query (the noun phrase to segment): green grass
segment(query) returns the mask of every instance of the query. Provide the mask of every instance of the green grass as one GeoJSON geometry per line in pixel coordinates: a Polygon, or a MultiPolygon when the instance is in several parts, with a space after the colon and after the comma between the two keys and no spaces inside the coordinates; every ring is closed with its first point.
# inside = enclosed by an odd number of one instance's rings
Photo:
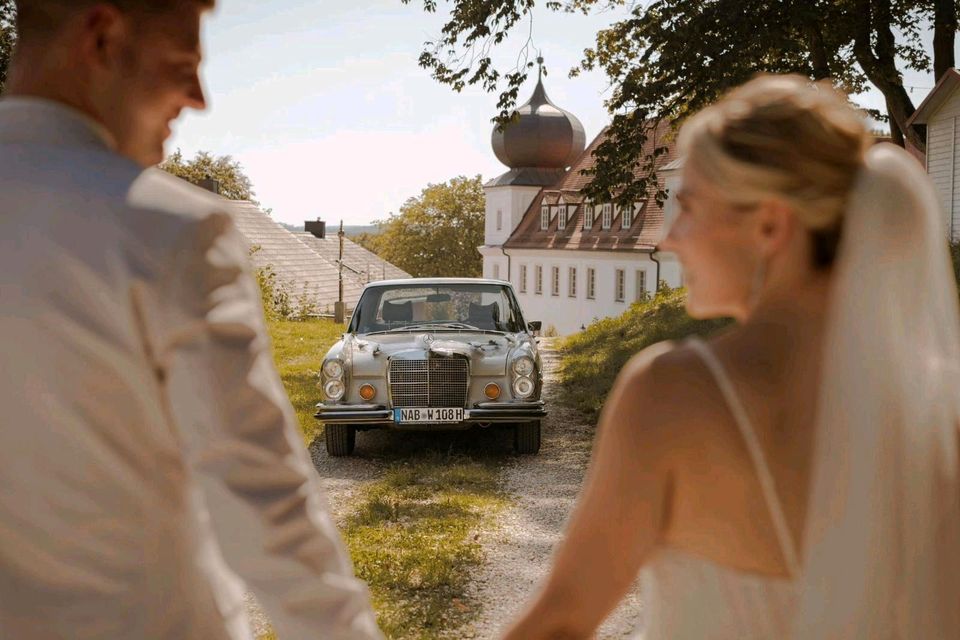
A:
{"type": "Polygon", "coordinates": [[[342,335],[346,326],[326,320],[292,321],[288,320],[270,320],[267,325],[273,344],[274,359],[287,393],[295,409],[304,438],[307,445],[317,436],[322,434],[322,427],[314,417],[316,403],[320,401],[321,392],[317,387],[322,360],[327,351],[342,335]]]}
{"type": "MultiPolygon", "coordinates": [[[[506,503],[499,486],[499,467],[510,454],[492,432],[428,435],[406,433],[397,445],[377,455],[387,468],[380,478],[360,488],[352,498],[352,510],[342,531],[358,576],[369,585],[378,621],[387,638],[428,640],[459,637],[458,630],[479,613],[479,603],[470,600],[465,590],[472,571],[483,563],[482,549],[474,535],[478,528],[490,524],[506,503]]],[[[268,324],[276,364],[299,420],[306,444],[322,434],[322,428],[313,416],[321,392],[316,387],[322,358],[344,329],[330,321],[269,320],[268,324]]],[[[257,640],[276,640],[271,632],[257,640]]]]}
{"type": "Polygon", "coordinates": [[[490,523],[506,503],[499,487],[496,465],[462,456],[447,457],[434,452],[411,461],[391,464],[383,478],[363,488],[358,496],[356,509],[348,518],[344,532],[357,574],[370,586],[379,625],[388,638],[425,640],[458,637],[457,630],[479,614],[479,603],[469,600],[466,590],[471,572],[483,563],[482,547],[473,537],[477,528],[490,523]]]}
{"type": "Polygon", "coordinates": [[[663,289],[655,298],[634,304],[620,316],[600,320],[590,325],[587,329],[564,340],[559,346],[562,353],[560,380],[564,390],[562,401],[596,419],[617,375],[629,359],[644,348],[661,341],[679,339],[693,334],[706,335],[728,325],[731,320],[694,320],[684,310],[685,291],[681,289],[663,289]]]}

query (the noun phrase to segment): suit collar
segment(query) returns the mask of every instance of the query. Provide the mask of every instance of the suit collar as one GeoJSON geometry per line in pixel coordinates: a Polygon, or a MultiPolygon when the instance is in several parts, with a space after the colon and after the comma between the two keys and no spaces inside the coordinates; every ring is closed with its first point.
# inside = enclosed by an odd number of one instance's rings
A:
{"type": "Polygon", "coordinates": [[[27,143],[60,146],[93,148],[105,150],[114,150],[116,145],[112,135],[100,124],[85,114],[62,103],[41,98],[14,96],[0,99],[0,143],[27,143]]]}

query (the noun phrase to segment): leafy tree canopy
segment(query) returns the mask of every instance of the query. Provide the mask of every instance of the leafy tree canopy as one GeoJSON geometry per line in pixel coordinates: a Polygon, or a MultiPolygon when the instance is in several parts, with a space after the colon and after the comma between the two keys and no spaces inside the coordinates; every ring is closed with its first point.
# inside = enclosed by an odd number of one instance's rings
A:
{"type": "Polygon", "coordinates": [[[14,25],[15,12],[15,8],[13,0],[0,0],[0,92],[4,88],[7,72],[12,52],[16,37],[14,25]]]}
{"type": "Polygon", "coordinates": [[[254,193],[250,179],[245,175],[240,164],[230,156],[215,156],[209,152],[199,151],[191,161],[185,161],[179,148],[160,164],[159,168],[196,184],[205,179],[216,179],[220,184],[220,194],[231,200],[250,200],[256,203],[253,199],[254,193]]]}
{"type": "MultiPolygon", "coordinates": [[[[885,96],[886,110],[870,114],[889,123],[891,139],[902,145],[906,140],[923,150],[924,133],[906,124],[915,107],[903,83],[903,70],[932,71],[937,80],[954,64],[954,41],[958,25],[956,0],[549,0],[542,3],[552,11],[587,12],[624,7],[624,17],[596,34],[595,43],[570,75],[595,68],[607,73],[612,91],[605,104],[612,116],[608,139],[596,150],[597,164],[587,195],[599,200],[617,196],[620,202],[636,201],[646,194],[655,172],[656,153],[643,153],[645,139],[658,121],[679,122],[759,72],[798,73],[814,79],[829,78],[852,95],[873,86],[885,96]],[[639,163],[645,170],[635,179],[633,168],[639,163]]],[[[460,92],[466,85],[479,85],[489,92],[499,92],[497,123],[503,126],[512,118],[519,89],[533,65],[524,55],[513,69],[496,69],[490,54],[513,30],[526,27],[538,0],[447,0],[452,9],[439,37],[425,45],[419,61],[440,82],[460,92]]],[[[425,12],[436,12],[438,0],[422,0],[425,12]]]]}
{"type": "Polygon", "coordinates": [[[398,213],[376,223],[382,230],[380,234],[365,237],[364,245],[386,260],[414,276],[437,277],[473,277],[482,275],[482,259],[477,250],[484,240],[485,200],[480,175],[473,178],[457,177],[445,183],[428,185],[419,196],[407,200],[398,213]]]}

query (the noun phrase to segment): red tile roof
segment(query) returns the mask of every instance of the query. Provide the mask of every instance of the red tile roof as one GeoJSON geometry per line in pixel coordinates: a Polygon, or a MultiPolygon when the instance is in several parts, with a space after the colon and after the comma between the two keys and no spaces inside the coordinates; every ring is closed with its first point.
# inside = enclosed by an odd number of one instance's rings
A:
{"type": "MultiPolygon", "coordinates": [[[[542,189],[530,205],[522,220],[503,246],[507,248],[625,251],[652,252],[660,238],[663,225],[663,211],[651,191],[629,228],[623,229],[621,215],[615,214],[609,229],[601,229],[602,218],[598,202],[591,230],[583,229],[584,211],[582,189],[588,184],[592,176],[582,174],[582,170],[594,168],[596,161],[593,151],[606,139],[607,131],[603,130],[591,143],[566,174],[554,185],[542,189]],[[565,230],[559,230],[557,208],[561,198],[568,206],[568,219],[565,230]],[[551,219],[547,230],[541,230],[541,208],[544,204],[551,207],[551,219]]],[[[658,127],[644,145],[643,155],[649,154],[658,146],[665,146],[669,151],[656,159],[656,167],[661,168],[677,158],[671,127],[665,124],[658,127]]],[[[638,178],[643,174],[642,162],[634,171],[638,178]]],[[[663,188],[664,180],[662,175],[658,175],[659,186],[663,188]]]]}

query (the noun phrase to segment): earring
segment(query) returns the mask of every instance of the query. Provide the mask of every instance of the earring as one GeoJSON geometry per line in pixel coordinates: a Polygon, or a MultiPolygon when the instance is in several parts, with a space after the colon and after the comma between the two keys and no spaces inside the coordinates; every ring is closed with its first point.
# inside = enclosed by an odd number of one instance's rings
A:
{"type": "Polygon", "coordinates": [[[758,302],[766,281],[767,271],[767,259],[761,258],[754,272],[748,300],[748,305],[751,309],[755,307],[758,302]]]}

